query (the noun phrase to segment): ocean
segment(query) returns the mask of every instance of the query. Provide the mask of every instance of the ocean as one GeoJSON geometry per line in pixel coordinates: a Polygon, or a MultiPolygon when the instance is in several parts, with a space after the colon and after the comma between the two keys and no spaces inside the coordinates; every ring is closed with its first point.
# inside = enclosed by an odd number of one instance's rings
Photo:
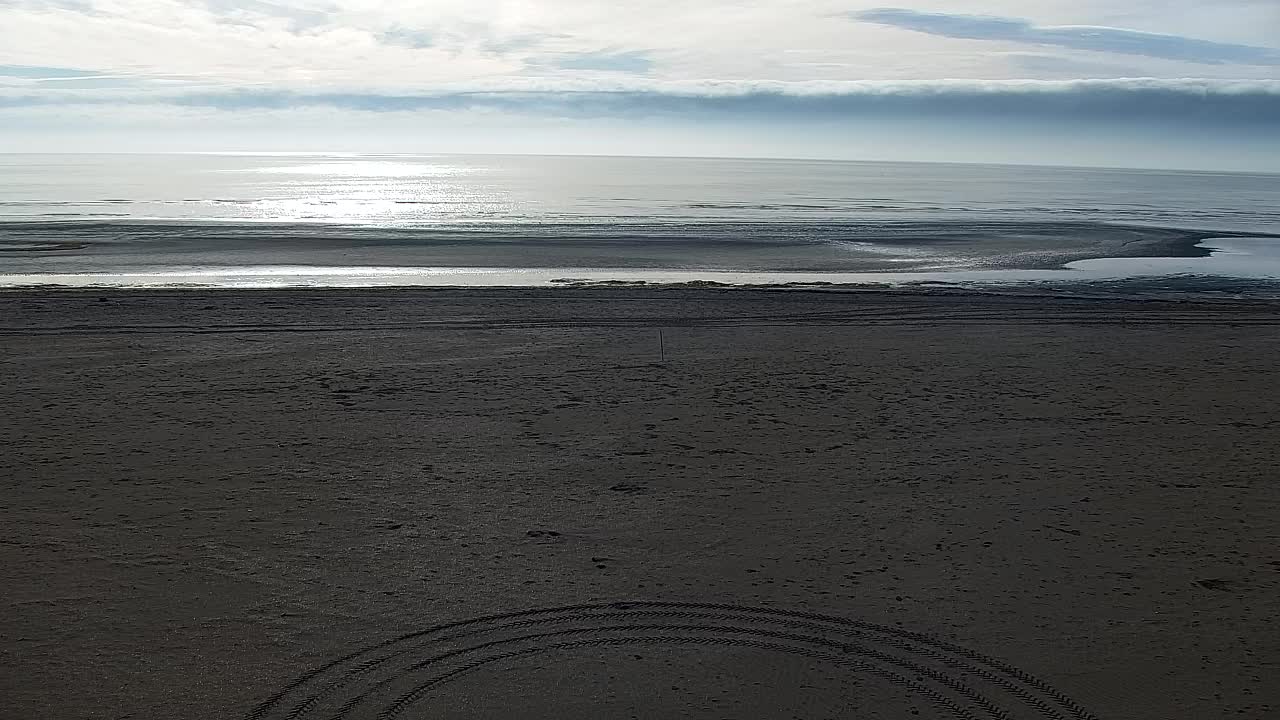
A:
{"type": "Polygon", "coordinates": [[[1081,287],[1176,292],[1274,293],[1280,285],[1280,175],[1020,166],[782,160],[513,156],[292,154],[37,155],[0,155],[0,285],[306,287],[430,285],[531,285],[604,282],[839,283],[1081,287]]]}

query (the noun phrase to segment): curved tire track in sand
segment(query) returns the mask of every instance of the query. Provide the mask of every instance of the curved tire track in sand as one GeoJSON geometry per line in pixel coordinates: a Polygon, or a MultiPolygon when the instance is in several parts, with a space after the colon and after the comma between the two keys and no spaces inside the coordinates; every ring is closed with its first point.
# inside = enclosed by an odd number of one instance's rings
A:
{"type": "Polygon", "coordinates": [[[707,603],[640,601],[539,608],[438,625],[362,648],[302,675],[254,708],[244,720],[391,719],[400,717],[418,703],[446,690],[449,682],[491,664],[549,652],[641,645],[680,647],[727,647],[800,656],[879,679],[932,704],[941,716],[958,718],[1098,720],[1093,714],[1040,679],[1012,665],[946,641],[899,628],[807,612],[707,603]]]}

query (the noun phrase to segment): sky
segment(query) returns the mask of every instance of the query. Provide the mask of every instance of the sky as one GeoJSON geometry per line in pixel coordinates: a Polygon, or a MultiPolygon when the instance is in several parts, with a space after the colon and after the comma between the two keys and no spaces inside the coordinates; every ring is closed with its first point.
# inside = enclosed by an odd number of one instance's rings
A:
{"type": "Polygon", "coordinates": [[[1280,171],[1280,0],[1148,1],[880,0],[900,4],[819,0],[431,0],[0,0],[0,151],[271,151],[490,152],[742,156],[1028,163],[1280,171]]]}

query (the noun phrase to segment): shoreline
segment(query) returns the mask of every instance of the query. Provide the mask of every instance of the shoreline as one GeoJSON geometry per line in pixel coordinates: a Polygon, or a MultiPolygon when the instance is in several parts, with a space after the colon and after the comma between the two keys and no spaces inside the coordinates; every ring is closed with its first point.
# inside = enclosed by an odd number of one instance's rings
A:
{"type": "Polygon", "coordinates": [[[527,284],[583,275],[589,279],[742,277],[755,284],[774,278],[852,282],[915,280],[1007,280],[1067,279],[1062,273],[1079,269],[1092,278],[1120,275],[1151,262],[1196,273],[1194,260],[1215,259],[1215,245],[1265,247],[1280,234],[1084,221],[1020,221],[972,219],[893,221],[810,220],[803,222],[633,222],[622,218],[617,222],[452,224],[412,227],[282,223],[108,222],[0,223],[0,253],[10,285],[18,278],[55,277],[61,282],[83,282],[86,276],[117,283],[162,282],[165,276],[180,282],[221,282],[218,277],[292,275],[303,285],[328,275],[330,283],[447,284],[439,275],[472,276],[463,282],[494,284],[483,277],[506,274],[509,284],[527,284]]]}
{"type": "Polygon", "coordinates": [[[801,290],[854,293],[875,292],[910,294],[958,294],[1057,297],[1096,297],[1209,301],[1222,298],[1266,300],[1280,298],[1280,265],[1274,271],[1262,264],[1253,268],[1253,275],[1203,272],[1156,272],[1128,275],[1105,272],[1094,277],[1075,269],[1056,271],[1025,271],[1031,278],[1010,277],[1008,272],[981,273],[947,272],[908,278],[888,273],[851,278],[837,274],[810,274],[662,271],[647,273],[589,270],[564,273],[471,268],[432,269],[330,268],[249,268],[193,274],[180,272],[119,275],[79,274],[0,275],[0,294],[40,291],[57,293],[70,292],[252,291],[263,292],[295,290],[340,293],[359,290],[393,291],[486,289],[515,291],[541,289],[577,290],[592,288],[763,290],[801,290]]]}
{"type": "MultiPolygon", "coordinates": [[[[1146,288],[1159,284],[1167,295],[1180,286],[1191,294],[1224,292],[1280,295],[1280,234],[1220,233],[1189,233],[1183,238],[1195,252],[1094,257],[1067,262],[1048,269],[1007,267],[994,269],[896,270],[884,268],[858,271],[825,270],[809,271],[718,268],[600,267],[438,266],[391,265],[379,266],[275,263],[255,266],[247,255],[244,264],[189,266],[144,265],[117,270],[53,271],[59,264],[76,259],[60,250],[33,249],[43,240],[25,239],[1,255],[0,259],[36,256],[44,270],[0,273],[0,290],[65,287],[120,288],[277,288],[452,287],[647,286],[788,287],[792,286],[921,288],[930,285],[977,292],[1018,292],[1036,288],[1057,293],[1109,292],[1142,294],[1146,288]]],[[[413,252],[436,252],[420,247],[413,252]]]]}

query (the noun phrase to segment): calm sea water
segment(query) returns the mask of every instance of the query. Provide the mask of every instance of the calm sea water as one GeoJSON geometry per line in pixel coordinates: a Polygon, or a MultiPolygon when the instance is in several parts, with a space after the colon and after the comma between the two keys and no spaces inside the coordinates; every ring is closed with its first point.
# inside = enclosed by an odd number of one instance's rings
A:
{"type": "Polygon", "coordinates": [[[503,156],[241,155],[0,155],[0,285],[37,283],[349,285],[390,284],[528,284],[568,278],[755,281],[884,279],[1027,280],[1179,275],[1280,279],[1279,240],[1265,236],[1280,232],[1280,175],[994,166],[758,160],[503,156]]]}

